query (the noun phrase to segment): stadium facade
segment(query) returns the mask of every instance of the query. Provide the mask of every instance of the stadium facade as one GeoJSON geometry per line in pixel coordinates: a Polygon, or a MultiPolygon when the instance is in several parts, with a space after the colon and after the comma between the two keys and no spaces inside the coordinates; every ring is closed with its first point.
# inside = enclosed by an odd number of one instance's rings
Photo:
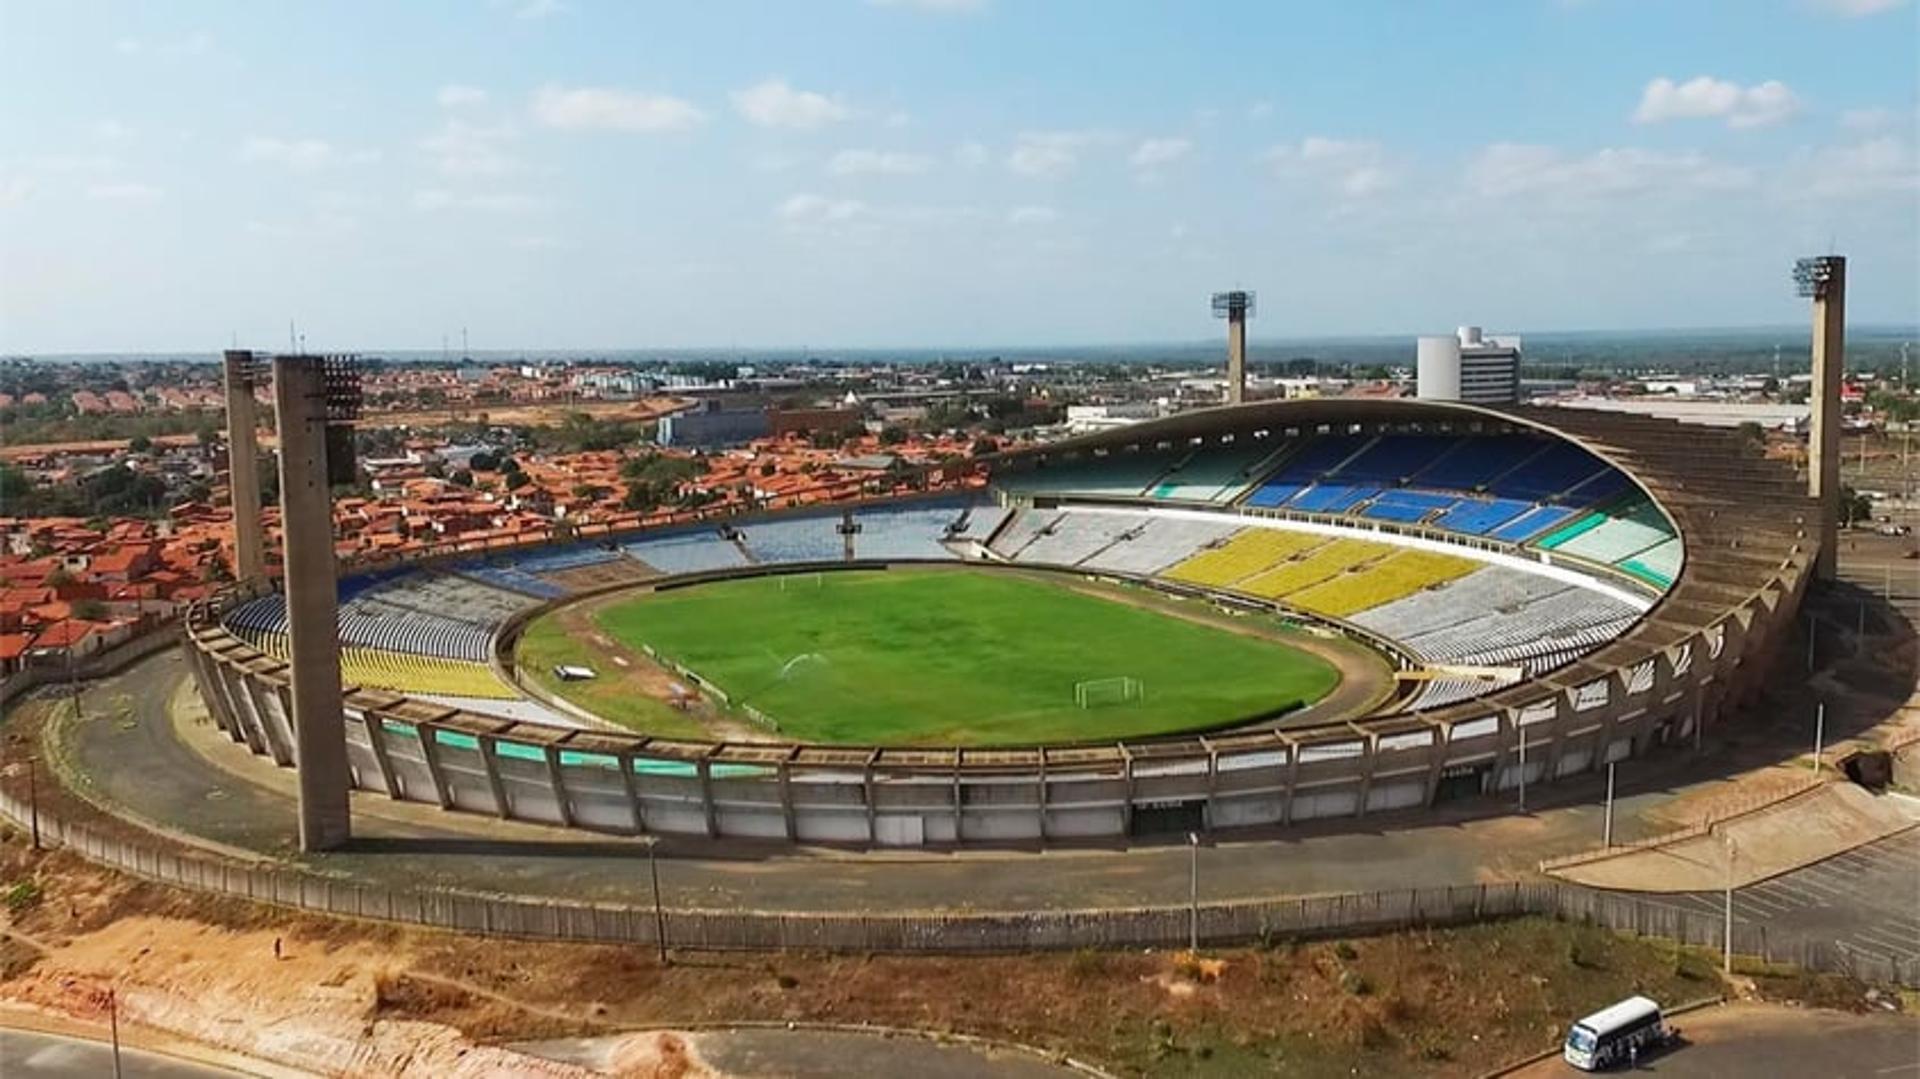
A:
{"type": "MultiPolygon", "coordinates": [[[[339,584],[350,783],[360,791],[449,809],[599,831],[890,845],[988,843],[1233,829],[1402,810],[1579,775],[1671,743],[1685,744],[1751,699],[1792,624],[1818,551],[1813,504],[1789,466],[1764,459],[1740,434],[1630,415],[1417,401],[1336,399],[1257,403],[1191,412],[941,470],[937,493],[868,497],[830,509],[773,510],[638,529],[610,523],[510,551],[451,550],[407,565],[351,566],[339,584]],[[1006,564],[1129,581],[1237,609],[1271,610],[1366,643],[1402,672],[1391,700],[1366,714],[1305,723],[1263,722],[1201,735],[1103,744],[944,749],[671,740],[632,734],[521,694],[512,678],[512,641],[528,619],[587,595],[761,574],[915,562],[1006,564]]],[[[187,649],[202,696],[228,736],[285,767],[295,766],[283,602],[256,581],[190,611],[187,649]]]]}

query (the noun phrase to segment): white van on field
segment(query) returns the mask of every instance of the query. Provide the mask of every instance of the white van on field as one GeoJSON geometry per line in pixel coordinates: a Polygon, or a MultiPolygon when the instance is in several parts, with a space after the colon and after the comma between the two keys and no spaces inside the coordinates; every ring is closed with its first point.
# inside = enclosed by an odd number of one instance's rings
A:
{"type": "Polygon", "coordinates": [[[1563,1057],[1568,1064],[1585,1071],[1601,1070],[1634,1059],[1648,1050],[1665,1044],[1671,1036],[1664,1023],[1660,1005],[1644,996],[1634,996],[1585,1017],[1571,1027],[1564,1046],[1563,1057]]]}

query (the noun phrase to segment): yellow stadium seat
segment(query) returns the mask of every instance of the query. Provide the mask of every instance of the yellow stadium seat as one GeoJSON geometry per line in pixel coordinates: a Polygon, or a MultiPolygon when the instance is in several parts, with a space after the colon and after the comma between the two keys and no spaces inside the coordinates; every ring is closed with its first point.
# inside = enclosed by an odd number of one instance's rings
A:
{"type": "Polygon", "coordinates": [[[1196,584],[1224,587],[1261,572],[1288,557],[1326,543],[1325,537],[1309,533],[1263,528],[1248,528],[1237,533],[1221,546],[1199,552],[1164,572],[1164,577],[1196,584]]]}
{"type": "Polygon", "coordinates": [[[1394,548],[1388,545],[1361,540],[1339,539],[1313,550],[1304,557],[1285,562],[1240,583],[1239,590],[1269,598],[1279,598],[1318,583],[1353,566],[1393,553],[1394,548]]]}
{"type": "Polygon", "coordinates": [[[1473,560],[1432,552],[1403,550],[1375,563],[1360,566],[1289,595],[1289,602],[1305,609],[1335,617],[1344,617],[1403,597],[1432,586],[1464,575],[1479,567],[1473,560]]]}

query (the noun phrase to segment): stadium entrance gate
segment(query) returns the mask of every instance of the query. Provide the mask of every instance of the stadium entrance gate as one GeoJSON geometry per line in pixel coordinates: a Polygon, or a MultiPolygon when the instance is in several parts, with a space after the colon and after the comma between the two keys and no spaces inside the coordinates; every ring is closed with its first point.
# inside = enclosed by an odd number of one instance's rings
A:
{"type": "Polygon", "coordinates": [[[1204,800],[1172,800],[1166,801],[1137,803],[1132,813],[1130,833],[1134,837],[1183,834],[1205,830],[1204,800]]]}
{"type": "Polygon", "coordinates": [[[1464,764],[1447,767],[1442,771],[1437,784],[1433,800],[1435,804],[1451,800],[1479,796],[1487,790],[1492,765],[1490,761],[1474,764],[1464,764]]]}

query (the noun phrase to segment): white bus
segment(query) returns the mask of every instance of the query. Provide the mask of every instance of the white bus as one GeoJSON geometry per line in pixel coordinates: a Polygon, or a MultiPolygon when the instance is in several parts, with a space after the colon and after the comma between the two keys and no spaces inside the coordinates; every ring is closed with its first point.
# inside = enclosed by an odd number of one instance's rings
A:
{"type": "Polygon", "coordinates": [[[1573,1025],[1566,1038],[1563,1055],[1566,1062],[1584,1071],[1601,1070],[1633,1059],[1640,1053],[1665,1043],[1669,1036],[1658,1003],[1643,996],[1634,996],[1588,1016],[1573,1025]]]}

